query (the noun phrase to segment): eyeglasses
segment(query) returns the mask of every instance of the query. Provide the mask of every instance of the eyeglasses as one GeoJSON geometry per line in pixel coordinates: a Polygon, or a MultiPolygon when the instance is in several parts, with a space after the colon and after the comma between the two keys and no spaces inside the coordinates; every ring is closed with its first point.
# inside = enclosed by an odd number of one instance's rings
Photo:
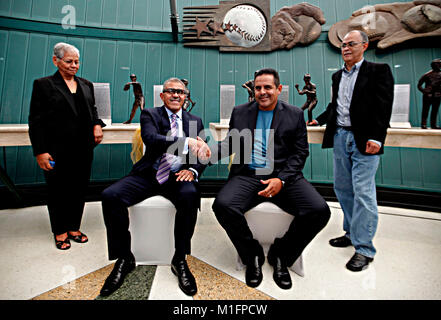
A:
{"type": "Polygon", "coordinates": [[[357,42],[351,41],[347,43],[342,43],[340,47],[342,48],[351,47],[351,48],[359,44],[363,44],[367,42],[357,42]]]}
{"type": "Polygon", "coordinates": [[[169,89],[165,89],[164,88],[163,93],[168,93],[172,95],[176,93],[176,94],[181,95],[183,95],[187,93],[186,90],[181,89],[167,88],[169,89]]]}
{"type": "Polygon", "coordinates": [[[80,61],[79,63],[79,60],[67,60],[61,59],[64,63],[69,64],[76,63],[74,64],[79,65],[80,61]]]}

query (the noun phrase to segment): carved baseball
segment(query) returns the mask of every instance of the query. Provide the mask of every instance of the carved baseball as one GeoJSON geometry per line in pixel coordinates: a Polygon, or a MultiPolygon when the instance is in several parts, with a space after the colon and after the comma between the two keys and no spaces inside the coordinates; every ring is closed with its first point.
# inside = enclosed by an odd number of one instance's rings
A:
{"type": "Polygon", "coordinates": [[[239,5],[229,10],[226,14],[223,21],[224,25],[225,33],[229,40],[236,45],[249,48],[257,45],[262,41],[267,31],[267,24],[264,15],[256,7],[249,5],[239,5]]]}

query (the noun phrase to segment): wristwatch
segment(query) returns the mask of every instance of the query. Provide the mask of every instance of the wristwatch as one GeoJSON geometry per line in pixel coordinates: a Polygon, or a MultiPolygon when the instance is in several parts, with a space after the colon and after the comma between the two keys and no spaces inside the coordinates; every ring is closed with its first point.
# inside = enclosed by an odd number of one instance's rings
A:
{"type": "Polygon", "coordinates": [[[286,186],[285,185],[285,181],[279,178],[280,179],[282,183],[282,187],[286,186]]]}

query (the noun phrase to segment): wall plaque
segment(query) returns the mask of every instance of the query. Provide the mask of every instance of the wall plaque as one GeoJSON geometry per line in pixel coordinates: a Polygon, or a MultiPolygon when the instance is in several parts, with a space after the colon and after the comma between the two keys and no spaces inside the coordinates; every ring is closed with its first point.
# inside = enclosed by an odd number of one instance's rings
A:
{"type": "Polygon", "coordinates": [[[395,84],[394,87],[394,98],[390,123],[390,128],[411,128],[409,120],[410,93],[410,84],[395,84]]]}
{"type": "Polygon", "coordinates": [[[153,89],[154,93],[154,107],[160,107],[164,104],[160,96],[160,92],[161,94],[163,90],[163,85],[154,85],[153,89]]]}
{"type": "Polygon", "coordinates": [[[110,91],[110,83],[93,83],[94,89],[95,105],[96,105],[98,117],[107,125],[111,125],[112,121],[111,114],[110,91]]]}
{"type": "Polygon", "coordinates": [[[225,123],[228,124],[229,122],[232,111],[235,105],[235,85],[220,85],[220,117],[221,123],[225,123]]]}
{"type": "Polygon", "coordinates": [[[219,5],[210,6],[184,7],[183,28],[184,46],[201,47],[219,47],[219,51],[249,51],[262,52],[280,49],[290,49],[298,43],[305,45],[312,43],[321,35],[321,25],[325,23],[323,12],[317,7],[306,3],[302,3],[280,9],[271,19],[270,14],[270,0],[237,1],[220,1],[219,5]]]}

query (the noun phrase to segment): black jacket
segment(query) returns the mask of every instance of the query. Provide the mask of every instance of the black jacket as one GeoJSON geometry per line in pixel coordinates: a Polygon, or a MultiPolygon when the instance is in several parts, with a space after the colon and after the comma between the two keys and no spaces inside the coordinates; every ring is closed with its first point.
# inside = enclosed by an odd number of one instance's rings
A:
{"type": "MultiPolygon", "coordinates": [[[[182,121],[184,137],[166,137],[171,129],[169,118],[165,106],[153,108],[144,108],[141,114],[140,122],[141,126],[141,136],[146,148],[145,154],[133,167],[133,172],[139,172],[147,168],[151,168],[158,158],[168,151],[173,151],[173,154],[182,156],[183,147],[186,137],[191,137],[196,139],[198,135],[204,140],[202,119],[183,110],[182,113],[182,121]]],[[[188,153],[184,158],[182,169],[187,169],[191,167],[197,171],[200,178],[206,166],[200,163],[195,156],[192,156],[190,149],[188,153]]]]}
{"type": "MultiPolygon", "coordinates": [[[[366,144],[369,139],[377,140],[383,144],[378,154],[384,153],[384,144],[391,116],[394,93],[394,80],[390,68],[387,64],[373,63],[365,60],[362,64],[355,84],[350,109],[350,116],[352,129],[358,150],[365,155],[366,144]]],[[[324,148],[329,148],[333,147],[333,140],[337,125],[337,100],[340,82],[343,70],[340,70],[332,75],[332,100],[325,111],[316,119],[320,125],[327,124],[324,135],[322,146],[324,148]]]]}
{"type": "Polygon", "coordinates": [[[88,119],[86,127],[81,121],[70,91],[58,70],[54,75],[42,78],[36,79],[33,84],[33,88],[30,106],[29,121],[29,134],[35,156],[46,152],[56,157],[57,153],[65,151],[78,141],[79,137],[86,135],[81,131],[86,130],[86,134],[89,138],[86,142],[87,146],[93,148],[94,144],[93,126],[98,124],[104,127],[105,125],[98,117],[95,102],[93,84],[84,78],[74,77],[78,84],[78,93],[80,89],[83,99],[83,104],[87,109],[85,112],[88,119]]]}
{"type": "MultiPolygon", "coordinates": [[[[267,156],[271,165],[273,165],[273,170],[269,175],[279,178],[284,181],[290,180],[294,181],[302,177],[302,171],[304,167],[305,161],[309,154],[309,148],[307,140],[307,134],[303,111],[299,108],[288,104],[279,100],[274,111],[271,127],[274,131],[274,135],[270,137],[267,144],[267,156]]],[[[236,153],[233,163],[231,167],[229,177],[244,174],[248,169],[248,165],[251,161],[251,152],[254,141],[254,137],[258,112],[258,104],[255,102],[251,102],[234,107],[229,124],[229,131],[227,136],[223,141],[218,144],[218,158],[236,153]],[[236,154],[239,149],[240,155],[236,154]]]]}

